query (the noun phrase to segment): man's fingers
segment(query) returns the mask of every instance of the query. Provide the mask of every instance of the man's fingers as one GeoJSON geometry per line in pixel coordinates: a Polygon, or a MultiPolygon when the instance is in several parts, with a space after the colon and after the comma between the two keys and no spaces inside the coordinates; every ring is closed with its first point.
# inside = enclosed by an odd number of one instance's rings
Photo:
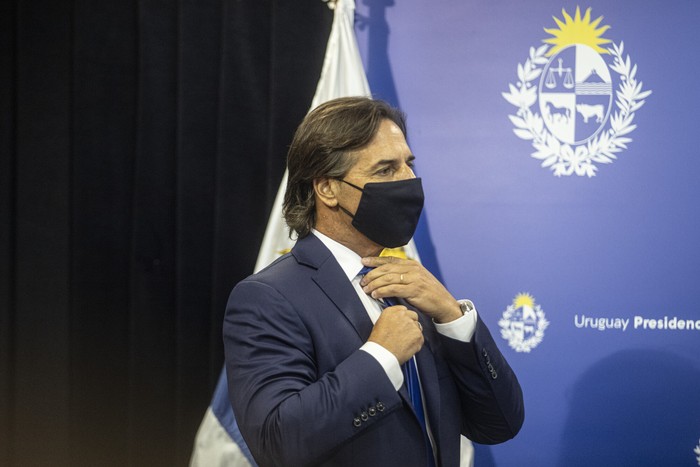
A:
{"type": "Polygon", "coordinates": [[[364,292],[371,295],[374,298],[397,297],[406,298],[414,294],[421,289],[422,281],[420,275],[408,272],[391,272],[382,274],[378,271],[376,275],[363,278],[360,284],[364,292]]]}
{"type": "Polygon", "coordinates": [[[382,314],[386,314],[387,312],[395,314],[398,316],[403,317],[405,316],[413,321],[418,321],[418,315],[416,312],[409,309],[402,305],[394,305],[384,309],[382,314]]]}
{"type": "Polygon", "coordinates": [[[406,361],[422,347],[424,340],[421,327],[416,313],[402,306],[399,305],[386,308],[375,325],[369,339],[381,345],[394,354],[401,364],[406,361]]]}
{"type": "Polygon", "coordinates": [[[373,283],[373,288],[394,284],[408,284],[418,276],[410,271],[412,270],[404,265],[398,265],[390,268],[378,268],[368,272],[362,279],[360,284],[364,286],[370,283],[373,283]]]}

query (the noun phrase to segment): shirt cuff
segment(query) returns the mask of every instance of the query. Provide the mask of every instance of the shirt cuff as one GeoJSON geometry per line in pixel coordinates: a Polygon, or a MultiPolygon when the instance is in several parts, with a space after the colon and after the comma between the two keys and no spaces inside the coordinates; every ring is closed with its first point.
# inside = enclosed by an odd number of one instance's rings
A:
{"type": "Polygon", "coordinates": [[[474,307],[472,302],[465,300],[472,305],[472,309],[461,317],[448,323],[440,323],[434,322],[435,327],[439,333],[447,337],[463,342],[470,342],[474,334],[478,317],[476,308],[474,307]]]}
{"type": "Polygon", "coordinates": [[[398,391],[402,385],[404,379],[402,371],[396,356],[379,344],[369,341],[360,347],[360,349],[368,353],[377,360],[382,367],[389,378],[396,391],[398,391]]]}

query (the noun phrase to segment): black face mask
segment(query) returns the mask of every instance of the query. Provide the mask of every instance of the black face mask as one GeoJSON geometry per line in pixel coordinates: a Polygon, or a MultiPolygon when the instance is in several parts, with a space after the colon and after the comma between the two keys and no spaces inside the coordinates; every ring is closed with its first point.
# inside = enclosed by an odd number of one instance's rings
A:
{"type": "Polygon", "coordinates": [[[343,179],[339,180],[361,191],[362,195],[357,209],[354,215],[339,205],[340,209],[351,217],[353,226],[371,240],[383,247],[394,248],[406,245],[412,237],[416,229],[424,203],[424,195],[420,177],[398,181],[366,183],[363,189],[343,179]]]}

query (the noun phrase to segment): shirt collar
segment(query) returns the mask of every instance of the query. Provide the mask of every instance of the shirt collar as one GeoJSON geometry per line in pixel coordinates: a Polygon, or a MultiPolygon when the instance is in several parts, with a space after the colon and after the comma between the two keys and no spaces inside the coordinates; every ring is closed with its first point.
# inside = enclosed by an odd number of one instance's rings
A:
{"type": "Polygon", "coordinates": [[[354,279],[362,268],[361,257],[356,253],[350,249],[338,242],[323,234],[315,229],[312,229],[312,233],[328,248],[350,281],[354,279]]]}

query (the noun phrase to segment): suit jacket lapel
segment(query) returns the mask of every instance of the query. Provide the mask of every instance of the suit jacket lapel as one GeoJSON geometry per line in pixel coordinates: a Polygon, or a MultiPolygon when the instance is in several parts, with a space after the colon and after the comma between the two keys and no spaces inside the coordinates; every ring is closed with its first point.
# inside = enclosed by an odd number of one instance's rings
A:
{"type": "MultiPolygon", "coordinates": [[[[331,253],[319,239],[311,233],[305,237],[298,240],[292,251],[298,262],[316,269],[312,279],[328,297],[353,326],[362,342],[367,340],[372,330],[373,325],[362,303],[359,299],[355,290],[340,266],[331,253]]],[[[430,343],[427,338],[424,346],[415,356],[423,390],[423,397],[427,408],[429,420],[432,427],[439,427],[440,400],[437,373],[430,348],[430,343]]],[[[412,405],[404,385],[398,392],[405,402],[412,409],[412,405]]],[[[430,326],[426,317],[419,313],[419,318],[424,328],[430,326]]]]}
{"type": "Polygon", "coordinates": [[[298,262],[316,268],[316,273],[312,275],[312,279],[353,326],[363,343],[370,335],[373,325],[355,290],[340,266],[330,252],[320,240],[311,233],[298,241],[292,251],[298,262]]]}
{"type": "Polygon", "coordinates": [[[335,267],[325,267],[319,268],[318,273],[312,278],[353,326],[363,342],[367,340],[373,328],[373,324],[360,300],[351,284],[338,265],[333,261],[335,267]],[[334,269],[338,269],[340,276],[340,281],[335,273],[334,269]],[[325,271],[330,268],[332,271],[325,271]]]}

